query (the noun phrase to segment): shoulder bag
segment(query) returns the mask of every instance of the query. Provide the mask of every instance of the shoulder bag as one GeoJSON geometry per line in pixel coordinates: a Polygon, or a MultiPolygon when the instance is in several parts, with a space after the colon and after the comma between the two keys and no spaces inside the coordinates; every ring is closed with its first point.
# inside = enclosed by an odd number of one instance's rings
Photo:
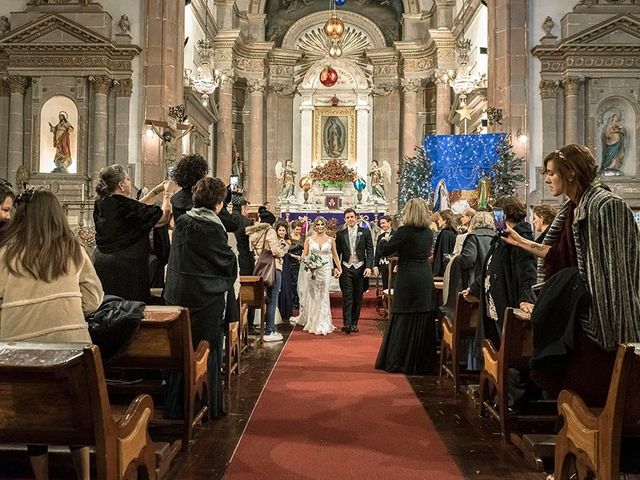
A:
{"type": "Polygon", "coordinates": [[[262,250],[256,261],[253,274],[256,276],[262,276],[265,287],[270,288],[275,284],[276,270],[275,258],[270,250],[266,250],[266,241],[267,231],[264,235],[263,240],[262,250]]]}

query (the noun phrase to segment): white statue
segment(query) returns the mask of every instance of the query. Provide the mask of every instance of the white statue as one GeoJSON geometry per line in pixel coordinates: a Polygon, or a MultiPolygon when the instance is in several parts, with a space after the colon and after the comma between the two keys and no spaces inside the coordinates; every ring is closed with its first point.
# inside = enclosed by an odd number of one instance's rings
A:
{"type": "Polygon", "coordinates": [[[369,176],[371,177],[371,196],[374,201],[378,200],[383,202],[387,202],[387,186],[391,180],[391,167],[388,161],[384,160],[380,166],[377,160],[372,160],[369,176]]]}
{"type": "Polygon", "coordinates": [[[286,200],[295,195],[295,176],[297,172],[293,167],[292,160],[286,160],[284,167],[281,161],[277,162],[275,169],[276,176],[281,182],[281,186],[279,198],[282,200],[286,200]]]}
{"type": "Polygon", "coordinates": [[[444,210],[450,210],[451,208],[448,189],[446,185],[445,179],[441,179],[438,183],[435,192],[434,196],[435,202],[434,206],[433,211],[436,212],[444,210]]]}

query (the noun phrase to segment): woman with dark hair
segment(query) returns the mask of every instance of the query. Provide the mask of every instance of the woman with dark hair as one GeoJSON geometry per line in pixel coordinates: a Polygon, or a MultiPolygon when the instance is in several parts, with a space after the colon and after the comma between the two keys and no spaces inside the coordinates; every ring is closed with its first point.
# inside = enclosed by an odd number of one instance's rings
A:
{"type": "MultiPolygon", "coordinates": [[[[304,235],[302,233],[302,221],[296,220],[291,223],[290,239],[291,244],[287,254],[290,274],[292,289],[293,308],[298,310],[300,306],[298,292],[298,279],[300,267],[300,263],[304,247],[305,239],[304,235]]],[[[286,257],[284,261],[288,261],[286,257]]]]}
{"type": "Polygon", "coordinates": [[[437,277],[443,277],[445,272],[446,266],[449,256],[453,253],[456,241],[457,231],[454,227],[455,216],[450,210],[441,210],[436,217],[437,224],[440,231],[435,242],[433,262],[433,275],[437,277]]]}
{"type": "MultiPolygon", "coordinates": [[[[500,241],[498,236],[494,236],[486,255],[482,269],[482,274],[477,276],[471,286],[464,291],[466,297],[472,296],[480,299],[483,321],[479,323],[476,334],[475,347],[479,352],[485,338],[491,340],[497,348],[500,344],[504,314],[507,307],[519,308],[526,312],[531,312],[533,299],[531,288],[536,283],[536,261],[533,255],[500,241]]],[[[527,239],[533,239],[532,225],[524,221],[526,216],[526,208],[522,202],[514,196],[497,199],[493,206],[504,209],[507,225],[527,239]]]]}
{"type": "MultiPolygon", "coordinates": [[[[287,251],[283,258],[282,275],[282,281],[278,301],[278,309],[283,320],[288,322],[293,312],[293,287],[291,273],[291,258],[287,251]]],[[[291,247],[291,242],[288,225],[285,221],[279,220],[274,226],[280,244],[286,251],[291,247]]]]}
{"type": "Polygon", "coordinates": [[[96,232],[96,247],[94,255],[94,264],[106,294],[118,296],[127,300],[148,302],[150,285],[149,272],[149,253],[150,249],[149,234],[152,228],[166,224],[170,219],[171,210],[170,199],[175,190],[175,183],[171,181],[161,183],[138,201],[131,198],[131,183],[128,173],[123,166],[117,164],[101,169],[96,187],[98,197],[95,203],[93,214],[96,232]],[[162,207],[154,205],[157,195],[163,191],[163,200],[162,207]]]}
{"type": "MultiPolygon", "coordinates": [[[[209,381],[209,406],[211,414],[216,417],[224,414],[222,390],[222,370],[224,327],[224,315],[226,303],[235,299],[226,298],[236,279],[238,266],[236,256],[229,245],[226,231],[218,216],[226,193],[226,188],[223,182],[217,178],[205,177],[198,181],[193,190],[193,208],[180,217],[175,225],[168,267],[164,297],[168,304],[179,305],[189,308],[191,318],[192,338],[194,349],[201,340],[209,341],[211,350],[208,361],[209,381]]],[[[180,404],[178,392],[173,392],[172,397],[176,404],[180,404]]]]}
{"type": "Polygon", "coordinates": [[[15,195],[12,189],[12,185],[8,182],[6,180],[0,179],[0,238],[2,235],[4,229],[11,217],[14,205],[15,195]]]}
{"type": "MultiPolygon", "coordinates": [[[[56,342],[91,342],[85,315],[92,313],[101,305],[103,292],[100,282],[89,257],[70,228],[63,210],[56,196],[47,189],[26,189],[17,197],[15,215],[0,241],[0,341],[56,342]]],[[[28,450],[35,476],[38,480],[48,478],[48,465],[47,446],[37,446],[29,445],[28,450]]],[[[78,477],[84,480],[89,480],[89,447],[70,447],[78,477]]]]}
{"type": "Polygon", "coordinates": [[[618,344],[640,341],[640,252],[637,227],[632,212],[624,200],[596,183],[597,173],[596,161],[589,149],[583,145],[571,144],[550,153],[544,160],[546,180],[552,195],[568,197],[552,224],[542,244],[523,237],[515,229],[507,228],[508,235],[504,240],[510,245],[543,259],[545,284],[538,297],[532,319],[534,349],[532,375],[537,384],[554,396],[562,389],[571,389],[577,392],[589,406],[603,406],[606,399],[618,344]],[[583,301],[577,302],[582,291],[583,301]]]}
{"type": "Polygon", "coordinates": [[[555,206],[547,204],[533,206],[534,219],[533,217],[533,224],[535,232],[539,235],[536,239],[536,243],[543,243],[549,229],[559,210],[555,206]]]}
{"type": "Polygon", "coordinates": [[[181,188],[171,199],[174,222],[183,214],[192,208],[193,204],[192,195],[192,188],[198,181],[206,176],[209,171],[208,165],[205,159],[198,152],[184,156],[176,166],[173,175],[174,182],[181,188]]]}

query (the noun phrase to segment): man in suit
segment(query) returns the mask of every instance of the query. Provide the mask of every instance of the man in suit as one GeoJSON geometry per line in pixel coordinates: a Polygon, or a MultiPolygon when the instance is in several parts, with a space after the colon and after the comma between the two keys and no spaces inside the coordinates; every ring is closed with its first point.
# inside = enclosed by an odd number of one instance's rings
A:
{"type": "MultiPolygon", "coordinates": [[[[371,234],[369,230],[357,226],[356,212],[351,207],[343,211],[346,227],[336,235],[336,249],[342,263],[342,273],[339,278],[340,285],[342,293],[343,321],[342,331],[348,334],[352,332],[358,332],[358,323],[365,283],[365,278],[371,276],[373,264],[373,244],[371,234]]],[[[333,274],[338,274],[336,269],[333,274]]]]}
{"type": "Polygon", "coordinates": [[[388,280],[389,276],[388,271],[389,262],[387,258],[380,255],[379,250],[380,243],[383,238],[389,240],[393,234],[392,227],[392,220],[391,216],[385,215],[379,220],[379,224],[382,231],[377,240],[375,253],[373,273],[374,276],[382,275],[383,290],[389,289],[388,280]]]}

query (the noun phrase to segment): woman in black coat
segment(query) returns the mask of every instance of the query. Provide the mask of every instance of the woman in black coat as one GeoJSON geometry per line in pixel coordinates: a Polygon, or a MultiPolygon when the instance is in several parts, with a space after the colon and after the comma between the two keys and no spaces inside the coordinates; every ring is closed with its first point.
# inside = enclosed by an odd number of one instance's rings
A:
{"type": "Polygon", "coordinates": [[[436,360],[436,329],[435,324],[436,302],[432,271],[428,261],[433,243],[433,235],[429,227],[430,214],[426,202],[419,198],[413,198],[404,207],[404,224],[389,240],[385,239],[380,242],[379,247],[382,256],[389,256],[397,251],[398,256],[398,271],[395,279],[392,315],[374,367],[391,372],[402,372],[408,375],[425,374],[434,372],[436,360]]]}
{"type": "Polygon", "coordinates": [[[443,277],[449,257],[453,253],[456,240],[457,232],[453,226],[454,216],[450,210],[443,210],[438,213],[437,221],[440,231],[437,237],[434,250],[433,265],[433,275],[437,277],[443,277]]]}
{"type": "Polygon", "coordinates": [[[170,199],[176,188],[174,181],[163,182],[138,201],[131,198],[131,181],[125,168],[121,165],[116,164],[101,169],[96,187],[98,197],[95,202],[93,215],[96,232],[96,248],[94,254],[94,266],[103,286],[105,294],[115,295],[125,299],[144,302],[148,302],[150,289],[149,260],[150,246],[149,235],[152,229],[167,224],[170,219],[171,211],[170,199]],[[163,197],[162,207],[155,205],[156,198],[162,191],[163,197]]]}
{"type": "MultiPolygon", "coordinates": [[[[209,382],[209,407],[213,417],[224,415],[222,389],[222,369],[225,305],[228,293],[232,288],[237,276],[237,259],[227,241],[227,234],[223,225],[217,214],[220,210],[226,193],[226,188],[221,179],[206,177],[195,184],[193,195],[193,208],[180,217],[175,225],[172,246],[169,260],[164,297],[168,304],[188,307],[190,312],[193,344],[194,348],[202,340],[208,341],[211,349],[208,362],[209,382]]],[[[181,398],[177,389],[169,388],[169,394],[174,399],[181,398]]],[[[173,413],[168,414],[173,417],[178,416],[173,413]]]]}

